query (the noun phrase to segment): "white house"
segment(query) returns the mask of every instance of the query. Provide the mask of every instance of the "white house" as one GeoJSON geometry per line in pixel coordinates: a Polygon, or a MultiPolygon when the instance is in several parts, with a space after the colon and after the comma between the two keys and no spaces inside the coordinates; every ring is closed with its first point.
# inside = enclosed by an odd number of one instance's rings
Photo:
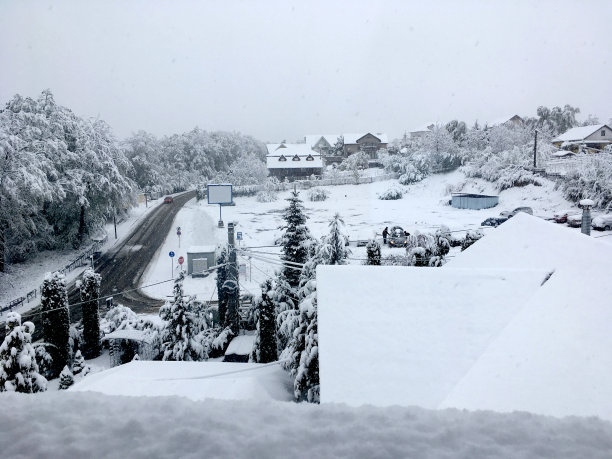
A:
{"type": "Polygon", "coordinates": [[[266,159],[267,166],[270,176],[274,176],[280,179],[293,179],[301,177],[308,177],[312,175],[321,175],[323,167],[321,154],[313,150],[308,144],[291,144],[282,142],[281,144],[266,144],[268,152],[266,159]]]}
{"type": "Polygon", "coordinates": [[[435,123],[427,123],[427,124],[420,126],[417,127],[410,131],[410,138],[414,139],[421,138],[425,137],[427,134],[431,133],[434,127],[435,127],[435,123]]]}
{"type": "Polygon", "coordinates": [[[553,139],[552,142],[556,147],[566,149],[577,150],[583,147],[598,149],[602,149],[612,143],[612,130],[608,125],[602,124],[597,125],[593,125],[577,127],[571,129],[553,139]]]}
{"type": "Polygon", "coordinates": [[[327,157],[331,154],[336,143],[341,136],[344,143],[343,156],[346,157],[360,151],[364,151],[369,155],[371,159],[375,159],[378,150],[387,148],[388,142],[388,136],[384,133],[379,133],[364,132],[360,133],[329,134],[325,135],[305,135],[305,142],[309,147],[327,157]]]}

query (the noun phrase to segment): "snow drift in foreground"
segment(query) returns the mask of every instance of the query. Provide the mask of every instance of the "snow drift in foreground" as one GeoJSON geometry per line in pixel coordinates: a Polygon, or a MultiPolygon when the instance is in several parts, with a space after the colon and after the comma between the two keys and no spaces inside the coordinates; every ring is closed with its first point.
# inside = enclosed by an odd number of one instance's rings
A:
{"type": "Polygon", "coordinates": [[[213,400],[196,402],[178,397],[124,397],[72,392],[28,395],[4,393],[0,398],[0,443],[3,457],[43,457],[54,458],[77,457],[216,457],[249,458],[290,457],[294,458],[355,457],[381,458],[390,457],[444,458],[451,457],[495,457],[608,458],[612,453],[612,424],[593,418],[571,418],[559,419],[522,413],[503,414],[452,410],[434,411],[417,408],[383,408],[367,407],[353,408],[342,405],[318,406],[277,402],[245,402],[213,400]]]}

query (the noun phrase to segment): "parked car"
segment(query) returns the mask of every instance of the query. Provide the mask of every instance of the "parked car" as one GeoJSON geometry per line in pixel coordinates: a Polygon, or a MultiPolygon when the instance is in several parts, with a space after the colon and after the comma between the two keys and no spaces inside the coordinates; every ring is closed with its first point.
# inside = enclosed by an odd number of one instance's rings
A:
{"type": "Polygon", "coordinates": [[[510,211],[504,211],[500,212],[500,217],[505,218],[509,218],[511,216],[512,212],[510,211]]]}
{"type": "Polygon", "coordinates": [[[389,232],[388,239],[388,243],[389,247],[405,247],[407,244],[407,238],[410,234],[404,231],[402,227],[398,226],[393,226],[389,232]]]}
{"type": "Polygon", "coordinates": [[[166,196],[164,199],[164,203],[173,203],[173,197],[171,196],[166,196]]]}
{"type": "Polygon", "coordinates": [[[481,223],[481,226],[487,226],[496,227],[508,220],[508,218],[504,217],[493,217],[487,219],[481,223]]]}
{"type": "Polygon", "coordinates": [[[604,214],[596,217],[592,219],[592,228],[598,230],[603,230],[607,231],[612,230],[612,214],[604,214]]]}
{"type": "Polygon", "coordinates": [[[567,222],[568,226],[573,227],[577,227],[575,228],[581,227],[582,219],[582,214],[571,214],[573,215],[568,215],[567,220],[567,222]]]}
{"type": "Polygon", "coordinates": [[[574,212],[576,211],[568,210],[557,211],[553,216],[553,218],[556,223],[566,223],[567,221],[568,216],[574,212]]]}
{"type": "Polygon", "coordinates": [[[514,216],[520,212],[528,213],[529,215],[533,215],[533,209],[529,207],[519,207],[515,209],[514,209],[509,216],[510,217],[514,216]]]}

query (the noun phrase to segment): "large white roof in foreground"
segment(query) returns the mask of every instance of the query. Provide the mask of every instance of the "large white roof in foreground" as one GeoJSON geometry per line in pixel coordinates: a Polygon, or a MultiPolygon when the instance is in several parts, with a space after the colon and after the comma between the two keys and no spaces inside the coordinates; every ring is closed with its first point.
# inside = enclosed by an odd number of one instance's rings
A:
{"type": "Polygon", "coordinates": [[[545,270],[462,270],[423,268],[355,266],[319,266],[317,271],[321,396],[321,402],[344,402],[352,405],[371,404],[380,406],[397,405],[436,408],[477,360],[491,342],[508,323],[531,294],[540,286],[547,274],[545,270]]]}
{"type": "Polygon", "coordinates": [[[287,389],[290,385],[288,374],[277,365],[266,365],[250,363],[146,361],[137,361],[88,375],[69,390],[98,392],[110,395],[139,396],[182,396],[194,400],[214,399],[235,400],[274,400],[287,401],[292,400],[292,395],[287,389]]]}
{"type": "Polygon", "coordinates": [[[323,267],[319,277],[319,322],[321,397],[323,402],[342,401],[349,403],[396,404],[504,411],[519,410],[554,416],[598,416],[612,421],[612,334],[609,329],[612,322],[612,246],[567,228],[524,214],[518,214],[477,242],[442,268],[323,267]],[[541,287],[540,272],[555,271],[541,287]]]}

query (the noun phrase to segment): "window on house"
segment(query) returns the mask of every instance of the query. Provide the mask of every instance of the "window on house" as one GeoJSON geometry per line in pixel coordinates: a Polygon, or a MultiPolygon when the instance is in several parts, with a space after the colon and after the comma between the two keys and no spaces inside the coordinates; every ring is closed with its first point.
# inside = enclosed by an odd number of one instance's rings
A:
{"type": "Polygon", "coordinates": [[[278,160],[281,161],[286,161],[287,159],[282,155],[281,155],[278,160]]]}
{"type": "Polygon", "coordinates": [[[313,156],[309,154],[306,159],[306,161],[314,161],[314,157],[313,156]]]}
{"type": "Polygon", "coordinates": [[[606,133],[605,129],[601,131],[601,136],[605,136],[606,134],[606,133]]]}
{"type": "Polygon", "coordinates": [[[292,159],[292,161],[300,161],[300,159],[298,155],[295,155],[292,159]]]}

